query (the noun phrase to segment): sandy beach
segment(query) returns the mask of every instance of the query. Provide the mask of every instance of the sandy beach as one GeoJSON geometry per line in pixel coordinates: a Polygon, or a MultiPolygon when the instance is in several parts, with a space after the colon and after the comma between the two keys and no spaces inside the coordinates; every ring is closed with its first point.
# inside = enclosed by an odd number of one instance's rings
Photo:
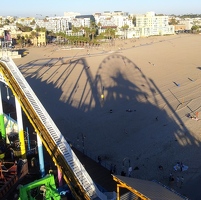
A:
{"type": "Polygon", "coordinates": [[[184,185],[180,188],[176,186],[176,182],[170,186],[180,193],[195,199],[201,195],[199,187],[201,173],[199,169],[201,165],[200,152],[201,138],[200,134],[201,128],[201,95],[200,91],[201,77],[201,35],[181,34],[183,35],[163,36],[126,40],[116,40],[113,45],[104,45],[100,47],[87,49],[81,48],[69,49],[51,45],[39,48],[35,47],[29,48],[29,54],[19,59],[14,59],[14,61],[62,133],[71,144],[95,160],[100,156],[104,165],[109,168],[110,164],[116,165],[118,175],[123,169],[127,174],[129,165],[133,167],[132,177],[150,180],[155,179],[168,186],[168,178],[171,171],[175,177],[184,176],[184,185]],[[189,167],[186,171],[174,171],[174,167],[178,161],[189,167]],[[197,114],[197,120],[193,119],[197,114]],[[158,166],[163,167],[161,171],[158,166]]]}

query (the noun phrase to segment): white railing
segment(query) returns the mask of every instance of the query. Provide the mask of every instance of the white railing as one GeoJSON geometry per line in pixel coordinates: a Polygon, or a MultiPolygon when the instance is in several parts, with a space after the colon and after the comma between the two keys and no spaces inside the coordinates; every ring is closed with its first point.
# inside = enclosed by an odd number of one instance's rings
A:
{"type": "Polygon", "coordinates": [[[51,118],[37,97],[23,76],[15,64],[11,59],[6,58],[6,59],[2,61],[5,64],[12,75],[12,76],[18,84],[18,85],[21,89],[29,102],[31,104],[32,108],[37,114],[37,115],[45,127],[58,149],[65,159],[65,160],[68,165],[72,170],[74,174],[79,181],[80,185],[81,184],[85,191],[91,199],[99,197],[102,200],[107,200],[107,197],[101,192],[99,190],[85,169],[77,157],[74,153],[65,139],[51,118]]]}

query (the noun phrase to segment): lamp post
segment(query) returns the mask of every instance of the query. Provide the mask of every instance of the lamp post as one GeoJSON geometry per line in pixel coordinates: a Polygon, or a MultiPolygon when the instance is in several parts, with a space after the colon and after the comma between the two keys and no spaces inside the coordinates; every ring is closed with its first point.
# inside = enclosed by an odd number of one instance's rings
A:
{"type": "MultiPolygon", "coordinates": [[[[80,140],[81,138],[82,148],[83,155],[85,152],[85,140],[86,136],[82,133],[78,134],[77,138],[77,142],[81,141],[80,140]]],[[[79,147],[79,144],[78,145],[79,147]]]]}
{"type": "Polygon", "coordinates": [[[8,87],[8,85],[5,85],[6,89],[7,97],[8,101],[10,98],[8,87]]]}

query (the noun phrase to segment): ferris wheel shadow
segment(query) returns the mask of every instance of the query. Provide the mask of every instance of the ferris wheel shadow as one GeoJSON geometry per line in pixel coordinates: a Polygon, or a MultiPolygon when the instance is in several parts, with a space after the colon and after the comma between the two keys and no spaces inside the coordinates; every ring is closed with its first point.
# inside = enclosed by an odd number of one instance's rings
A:
{"type": "MultiPolygon", "coordinates": [[[[139,134],[143,132],[143,137],[153,137],[158,144],[165,146],[171,144],[174,146],[179,146],[181,152],[185,146],[193,146],[197,147],[200,145],[198,140],[194,137],[185,125],[180,117],[175,111],[170,102],[161,91],[154,81],[145,76],[142,69],[127,57],[117,53],[104,55],[99,55],[103,59],[99,65],[97,71],[90,66],[84,56],[72,59],[62,58],[58,61],[58,59],[51,58],[46,62],[51,63],[51,67],[43,65],[36,69],[35,73],[29,73],[30,69],[24,68],[28,74],[27,79],[35,89],[39,98],[47,109],[63,134],[73,143],[77,143],[77,136],[81,131],[85,136],[85,152],[92,151],[96,154],[111,154],[103,157],[113,157],[110,148],[116,149],[121,142],[121,147],[125,152],[131,151],[135,152],[134,157],[139,160],[149,151],[151,152],[153,148],[151,144],[146,144],[145,140],[140,142],[133,147],[124,139],[129,136],[129,140],[138,141],[141,139],[139,134]],[[164,131],[155,134],[158,120],[159,120],[160,126],[164,127],[164,131]],[[102,146],[106,139],[114,147],[106,147],[103,151],[102,146]],[[169,136],[161,135],[165,132],[171,132],[169,136]],[[166,109],[161,108],[161,101],[165,105],[166,109]],[[170,117],[167,111],[168,109],[174,117],[170,117]],[[147,146],[147,149],[141,149],[140,146],[147,146]],[[94,145],[94,141],[99,141],[96,145],[94,145]]],[[[161,157],[165,156],[168,150],[164,149],[164,153],[161,157]]],[[[172,162],[178,160],[176,155],[172,162]]],[[[38,65],[32,61],[33,66],[38,65]]],[[[155,162],[161,162],[162,158],[155,162]]],[[[119,158],[122,160],[125,155],[119,158]]],[[[130,158],[132,164],[132,159],[130,158]]]]}

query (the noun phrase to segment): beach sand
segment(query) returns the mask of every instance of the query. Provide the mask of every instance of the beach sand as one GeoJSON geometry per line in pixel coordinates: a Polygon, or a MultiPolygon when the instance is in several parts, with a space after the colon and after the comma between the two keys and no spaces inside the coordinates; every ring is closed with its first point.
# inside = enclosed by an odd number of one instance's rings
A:
{"type": "Polygon", "coordinates": [[[83,49],[66,49],[51,45],[39,48],[35,47],[29,49],[29,54],[21,59],[14,59],[14,61],[62,133],[70,143],[95,160],[100,155],[105,166],[109,168],[110,164],[116,164],[118,175],[123,169],[127,174],[129,165],[139,170],[132,170],[131,176],[148,180],[155,179],[168,186],[168,178],[171,171],[175,176],[184,176],[184,183],[182,188],[177,188],[176,183],[170,186],[180,193],[196,199],[195,195],[200,195],[198,184],[201,175],[200,168],[201,164],[200,153],[201,135],[200,137],[201,120],[194,120],[186,116],[188,114],[193,117],[201,111],[201,96],[200,92],[201,76],[201,35],[181,34],[183,35],[161,36],[128,40],[116,40],[113,45],[105,45],[97,48],[83,49]],[[188,166],[188,170],[175,172],[173,168],[178,161],[188,166]],[[161,171],[158,166],[164,167],[161,171]],[[133,112],[128,112],[129,108],[133,112]]]}

